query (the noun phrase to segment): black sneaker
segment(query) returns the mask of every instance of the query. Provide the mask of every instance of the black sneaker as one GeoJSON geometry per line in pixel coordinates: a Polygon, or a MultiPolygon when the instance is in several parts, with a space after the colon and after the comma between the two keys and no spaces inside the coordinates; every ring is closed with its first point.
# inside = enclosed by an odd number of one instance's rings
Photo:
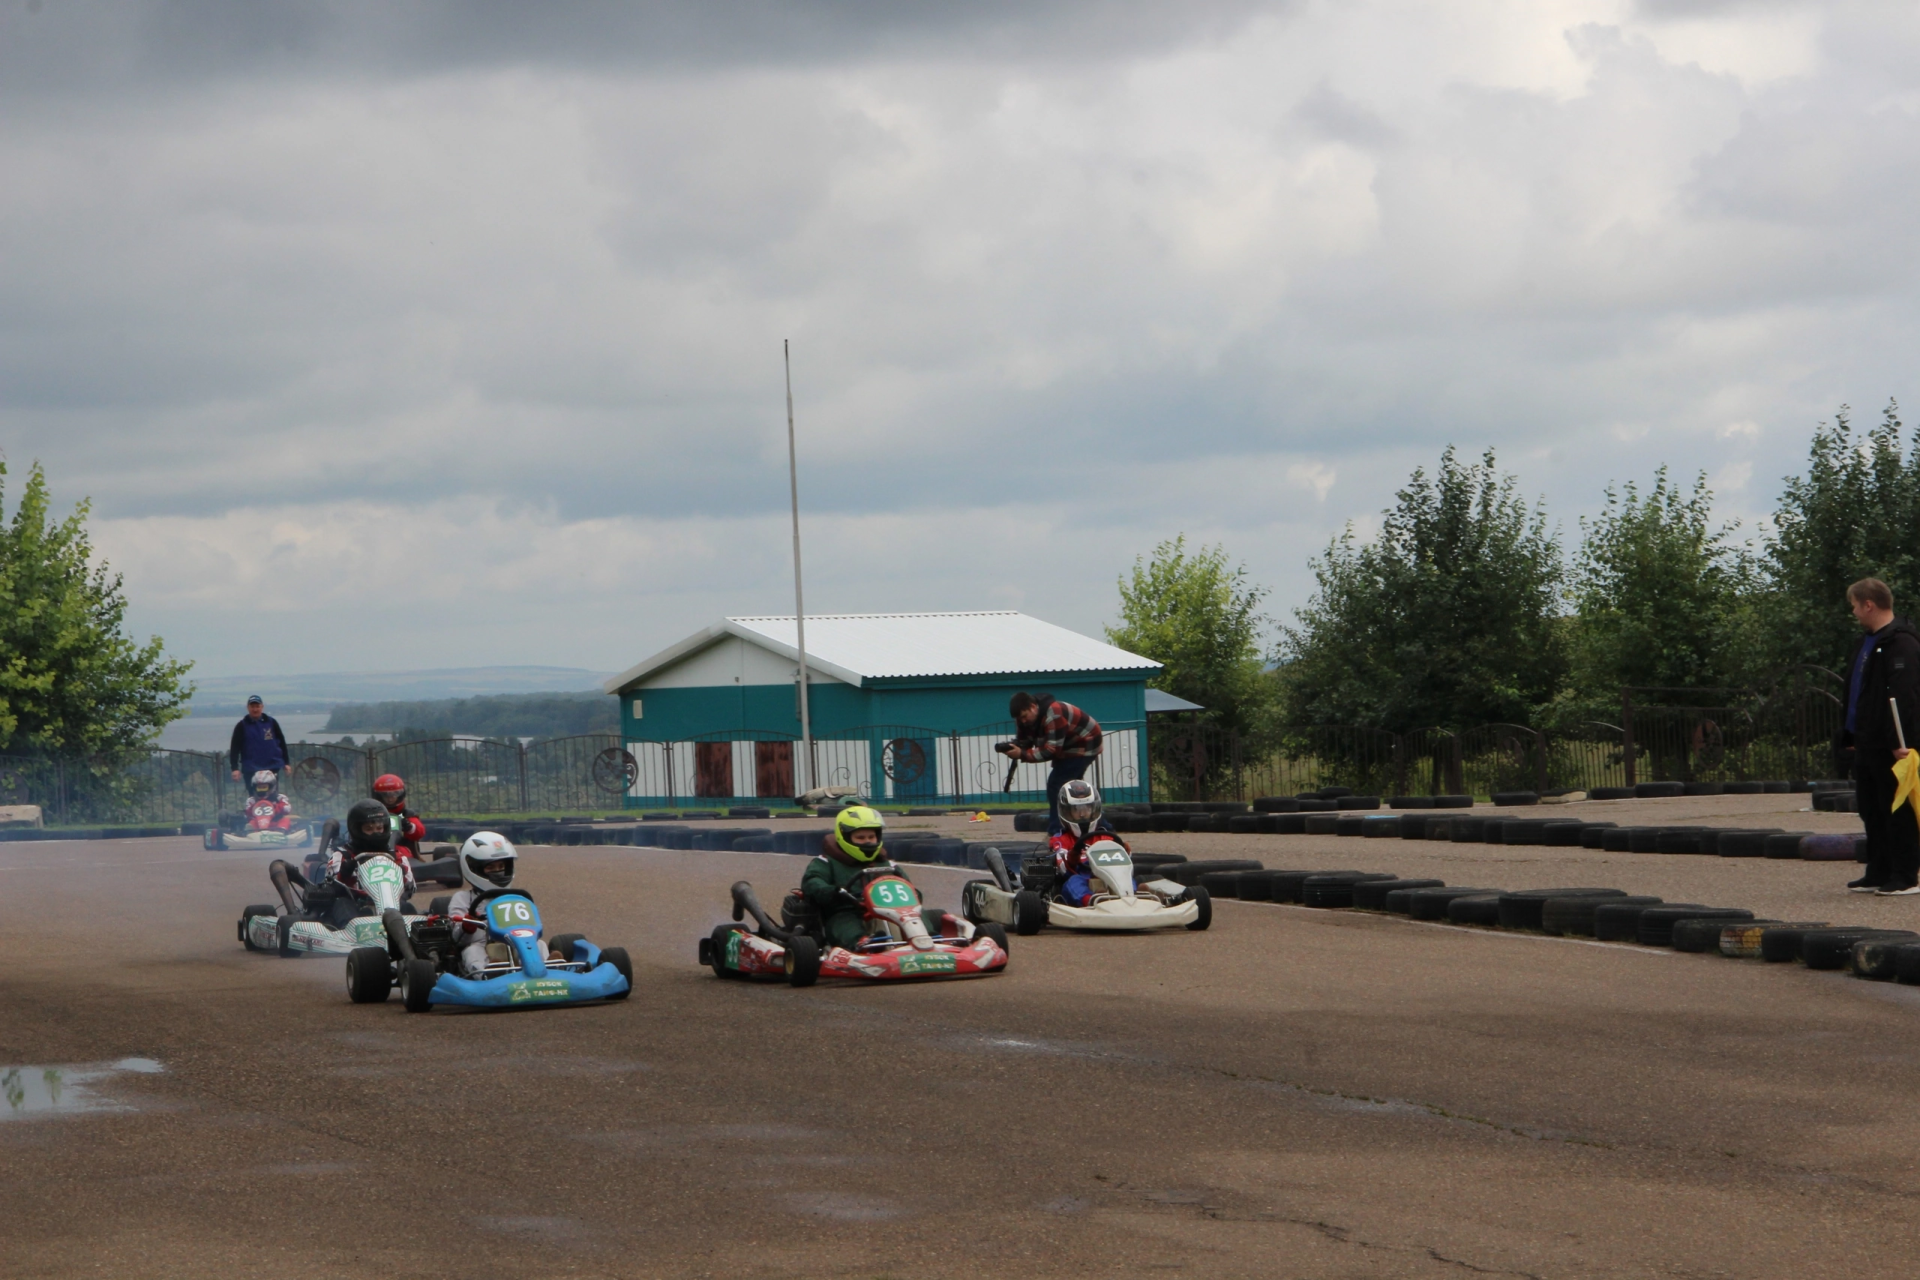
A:
{"type": "Polygon", "coordinates": [[[1858,893],[1877,893],[1882,887],[1881,883],[1864,876],[1845,885],[1850,891],[1858,893]]]}

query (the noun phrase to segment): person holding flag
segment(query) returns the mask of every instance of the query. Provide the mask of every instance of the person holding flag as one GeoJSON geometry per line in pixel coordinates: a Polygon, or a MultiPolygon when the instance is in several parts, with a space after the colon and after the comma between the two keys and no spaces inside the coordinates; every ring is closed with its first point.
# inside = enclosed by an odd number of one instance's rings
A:
{"type": "Polygon", "coordinates": [[[1893,613],[1893,596],[1887,584],[1874,577],[1855,582],[1846,593],[1853,613],[1867,633],[1852,659],[1841,748],[1851,755],[1860,813],[1867,836],[1867,863],[1864,875],[1848,884],[1849,890],[1891,896],[1920,896],[1920,799],[1911,783],[1920,761],[1906,745],[1905,727],[1920,726],[1920,630],[1893,613]]]}

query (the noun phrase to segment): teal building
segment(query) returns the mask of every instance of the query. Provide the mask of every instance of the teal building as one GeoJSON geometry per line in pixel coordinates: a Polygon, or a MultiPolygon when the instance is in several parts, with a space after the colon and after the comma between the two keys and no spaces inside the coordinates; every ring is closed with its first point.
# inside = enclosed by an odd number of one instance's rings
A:
{"type": "Polygon", "coordinates": [[[1010,766],[992,747],[1013,735],[1008,698],[1020,689],[1079,705],[1101,723],[1106,737],[1093,777],[1114,802],[1146,798],[1146,680],[1161,668],[1157,662],[1018,612],[990,612],[808,616],[806,625],[809,708],[814,752],[810,771],[800,758],[799,650],[793,616],[725,618],[610,679],[603,688],[620,698],[623,736],[633,762],[626,804],[634,808],[790,801],[801,783],[849,787],[874,803],[976,804],[1044,795],[1045,765],[1010,766]]]}

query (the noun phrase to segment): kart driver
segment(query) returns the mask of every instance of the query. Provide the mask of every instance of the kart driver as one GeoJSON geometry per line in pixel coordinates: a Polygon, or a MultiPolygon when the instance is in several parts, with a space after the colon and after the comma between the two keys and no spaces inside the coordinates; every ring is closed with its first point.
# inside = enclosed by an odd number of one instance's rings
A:
{"type": "MultiPolygon", "coordinates": [[[[407,788],[403,779],[398,774],[383,774],[374,781],[372,795],[384,805],[390,817],[394,838],[393,849],[402,856],[404,866],[408,860],[421,858],[421,845],[425,835],[424,823],[415,812],[405,807],[407,788]]],[[[409,866],[409,882],[411,885],[411,872],[409,866]]]]}
{"type": "MultiPolygon", "coordinates": [[[[375,799],[357,801],[349,810],[344,829],[325,852],[327,878],[322,885],[331,886],[336,882],[354,893],[361,892],[357,877],[357,862],[360,855],[391,851],[392,830],[385,807],[375,799]]],[[[355,910],[350,894],[340,894],[335,890],[333,899],[322,906],[327,891],[317,884],[306,895],[310,914],[323,919],[333,918],[335,928],[344,927],[344,920],[353,918],[355,910]]],[[[414,884],[407,861],[403,856],[398,859],[405,876],[405,896],[411,894],[414,884]]]]}
{"type": "Polygon", "coordinates": [[[1093,882],[1087,859],[1087,848],[1097,840],[1110,840],[1124,848],[1129,848],[1105,818],[1098,790],[1084,779],[1074,779],[1063,786],[1059,794],[1058,817],[1060,832],[1050,837],[1049,846],[1055,860],[1056,878],[1062,896],[1069,904],[1077,907],[1087,905],[1093,893],[1093,882]]]}
{"type": "Polygon", "coordinates": [[[801,891],[808,902],[818,910],[831,944],[857,950],[865,932],[865,903],[847,888],[863,873],[876,868],[904,876],[885,856],[883,844],[884,821],[880,813],[865,805],[845,807],[835,819],[834,828],[823,836],[823,853],[812,860],[802,876],[801,891]]]}
{"type": "MultiPolygon", "coordinates": [[[[511,889],[518,856],[514,845],[502,835],[481,830],[468,838],[458,856],[464,886],[449,900],[448,917],[458,952],[457,966],[460,977],[483,978],[488,962],[489,937],[483,901],[511,889]]],[[[556,952],[549,952],[549,963],[562,963],[562,957],[556,952]]]]}
{"type": "Polygon", "coordinates": [[[247,803],[246,814],[248,830],[252,832],[277,831],[283,833],[289,832],[293,826],[292,806],[286,797],[277,791],[277,776],[272,770],[262,769],[253,774],[251,780],[251,794],[247,803]]]}

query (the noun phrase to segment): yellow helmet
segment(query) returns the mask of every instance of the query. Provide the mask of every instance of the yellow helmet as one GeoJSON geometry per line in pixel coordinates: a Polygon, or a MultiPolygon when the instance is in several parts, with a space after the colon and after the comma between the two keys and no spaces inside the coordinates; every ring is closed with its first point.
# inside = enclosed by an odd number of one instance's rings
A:
{"type": "Polygon", "coordinates": [[[854,805],[842,809],[835,821],[834,833],[839,849],[855,862],[868,863],[881,857],[882,845],[880,840],[870,847],[863,847],[849,839],[856,831],[872,829],[884,839],[884,820],[878,811],[863,805],[854,805]]]}

